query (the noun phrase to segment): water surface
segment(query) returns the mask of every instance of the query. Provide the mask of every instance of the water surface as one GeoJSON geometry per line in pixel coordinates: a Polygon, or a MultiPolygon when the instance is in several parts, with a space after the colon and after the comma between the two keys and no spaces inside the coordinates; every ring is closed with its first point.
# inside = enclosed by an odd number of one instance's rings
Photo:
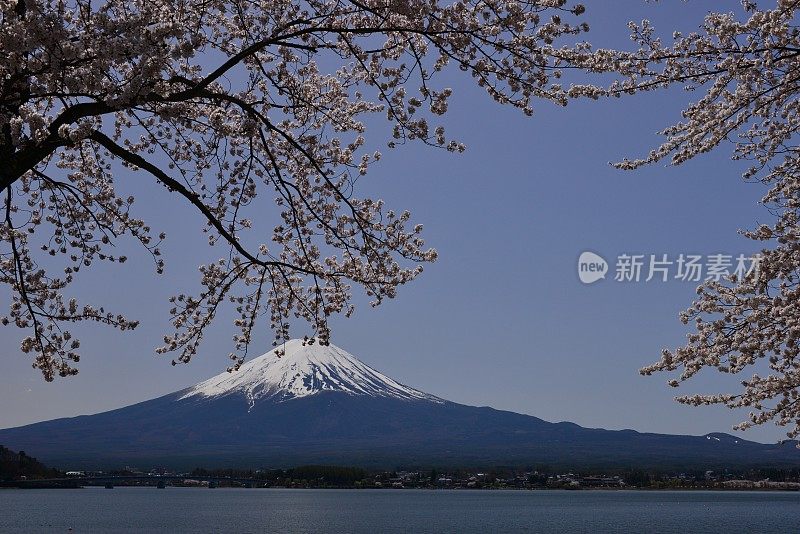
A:
{"type": "Polygon", "coordinates": [[[344,532],[366,533],[381,532],[630,532],[800,532],[800,492],[616,491],[325,490],[156,488],[117,488],[112,490],[93,488],[74,490],[0,490],[0,532],[62,532],[89,533],[144,532],[225,532],[248,533],[281,531],[295,533],[344,532]]]}

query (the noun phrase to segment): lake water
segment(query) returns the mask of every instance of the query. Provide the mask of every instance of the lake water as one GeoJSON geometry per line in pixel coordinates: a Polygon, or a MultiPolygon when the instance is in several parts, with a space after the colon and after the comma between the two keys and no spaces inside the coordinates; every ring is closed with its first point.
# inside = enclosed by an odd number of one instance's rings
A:
{"type": "Polygon", "coordinates": [[[752,492],[523,491],[327,490],[156,488],[117,488],[112,490],[93,488],[74,490],[0,490],[0,532],[61,532],[90,533],[145,532],[296,532],[300,533],[341,532],[371,533],[380,532],[657,532],[800,532],[800,492],[752,492]]]}

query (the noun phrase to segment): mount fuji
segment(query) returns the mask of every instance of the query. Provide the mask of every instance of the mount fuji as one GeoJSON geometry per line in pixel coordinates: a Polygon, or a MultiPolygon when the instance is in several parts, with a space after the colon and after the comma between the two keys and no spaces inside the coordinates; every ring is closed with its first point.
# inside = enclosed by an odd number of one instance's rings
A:
{"type": "Polygon", "coordinates": [[[336,392],[357,395],[408,400],[426,400],[438,403],[445,402],[438,398],[401,384],[373,369],[345,351],[335,346],[306,345],[300,340],[291,340],[280,348],[285,353],[279,357],[277,349],[246,363],[235,373],[222,373],[189,389],[180,399],[187,399],[193,397],[216,398],[234,394],[244,396],[252,410],[257,401],[268,400],[280,402],[326,392],[336,392]]]}
{"type": "Polygon", "coordinates": [[[113,468],[128,465],[140,467],[165,466],[179,469],[197,467],[282,467],[314,463],[384,467],[528,465],[562,466],[567,468],[596,467],[704,468],[800,466],[800,452],[793,442],[771,445],[752,442],[726,434],[695,436],[671,435],[585,428],[568,422],[552,423],[532,416],[451,402],[402,384],[377,371],[340,348],[291,340],[281,347],[283,354],[271,351],[242,365],[238,371],[219,375],[184,390],[105,413],[53,420],[0,431],[0,443],[14,450],[24,450],[48,464],[65,468],[113,468]]]}

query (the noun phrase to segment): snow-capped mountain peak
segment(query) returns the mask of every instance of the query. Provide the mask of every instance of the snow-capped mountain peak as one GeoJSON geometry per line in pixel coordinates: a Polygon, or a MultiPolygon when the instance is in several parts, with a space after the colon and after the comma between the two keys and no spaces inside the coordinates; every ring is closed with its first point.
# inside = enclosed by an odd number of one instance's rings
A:
{"type": "Polygon", "coordinates": [[[398,398],[408,400],[425,400],[441,403],[441,399],[399,383],[365,364],[349,353],[333,345],[323,346],[317,344],[304,345],[302,340],[290,340],[279,348],[286,352],[279,358],[276,349],[243,364],[238,371],[222,373],[196,385],[185,392],[181,399],[198,396],[206,398],[237,394],[245,395],[252,407],[258,399],[270,399],[280,401],[316,394],[325,391],[335,391],[355,395],[398,398]]]}

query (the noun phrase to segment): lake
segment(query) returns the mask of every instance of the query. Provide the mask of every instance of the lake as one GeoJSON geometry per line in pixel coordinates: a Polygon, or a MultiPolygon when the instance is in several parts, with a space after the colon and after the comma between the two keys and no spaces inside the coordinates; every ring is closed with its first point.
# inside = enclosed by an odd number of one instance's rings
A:
{"type": "Polygon", "coordinates": [[[0,532],[67,532],[70,528],[76,533],[147,532],[295,532],[299,533],[338,532],[546,532],[553,531],[586,532],[800,532],[800,492],[622,491],[330,490],[157,488],[117,488],[112,490],[93,488],[73,490],[0,490],[0,532]]]}

